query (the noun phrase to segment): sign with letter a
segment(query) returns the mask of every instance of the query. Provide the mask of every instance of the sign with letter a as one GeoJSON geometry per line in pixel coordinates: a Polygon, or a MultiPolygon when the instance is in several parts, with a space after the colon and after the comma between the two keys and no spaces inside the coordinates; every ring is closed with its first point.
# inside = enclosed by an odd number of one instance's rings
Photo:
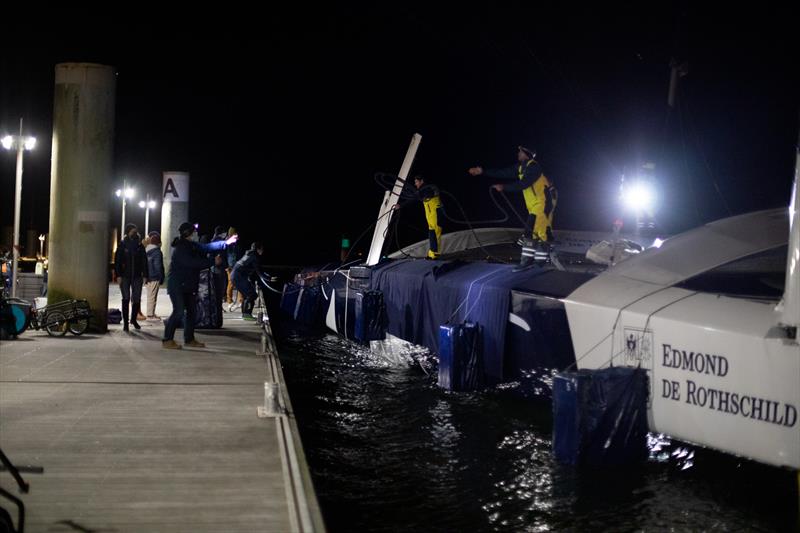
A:
{"type": "Polygon", "coordinates": [[[189,202],[189,174],[185,172],[164,172],[163,177],[162,198],[164,202],[189,202]]]}

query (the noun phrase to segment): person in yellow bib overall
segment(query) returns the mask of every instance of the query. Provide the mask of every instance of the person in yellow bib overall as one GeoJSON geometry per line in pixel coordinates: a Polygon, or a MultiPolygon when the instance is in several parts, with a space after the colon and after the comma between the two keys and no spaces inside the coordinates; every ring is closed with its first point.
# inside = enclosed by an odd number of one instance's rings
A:
{"type": "Polygon", "coordinates": [[[485,175],[493,178],[508,179],[517,178],[515,182],[493,185],[494,189],[501,192],[522,191],[528,213],[524,233],[519,243],[524,239],[530,239],[547,243],[553,240],[552,228],[554,211],[557,201],[557,193],[549,179],[545,176],[541,167],[535,160],[536,152],[519,145],[517,154],[518,164],[513,166],[501,169],[484,169],[480,166],[471,168],[467,171],[473,176],[485,175]]]}
{"type": "MultiPolygon", "coordinates": [[[[415,189],[414,193],[417,199],[422,202],[428,228],[429,248],[427,255],[428,259],[434,259],[438,258],[440,253],[442,229],[440,221],[443,216],[442,209],[442,204],[438,187],[433,184],[426,184],[423,176],[417,175],[413,179],[415,189]]],[[[409,202],[403,202],[395,206],[397,208],[404,207],[409,202]]]]}

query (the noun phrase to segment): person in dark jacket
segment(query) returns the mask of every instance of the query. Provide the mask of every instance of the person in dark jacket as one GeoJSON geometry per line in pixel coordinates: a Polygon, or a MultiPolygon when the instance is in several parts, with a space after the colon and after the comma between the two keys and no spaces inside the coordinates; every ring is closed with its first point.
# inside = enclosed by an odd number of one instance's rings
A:
{"type": "Polygon", "coordinates": [[[549,179],[545,176],[541,167],[535,160],[536,152],[519,145],[517,157],[519,164],[503,169],[484,169],[480,167],[469,168],[468,172],[473,176],[486,175],[490,177],[504,179],[517,179],[512,183],[494,184],[493,188],[500,192],[522,191],[529,216],[525,225],[525,232],[518,244],[523,244],[522,239],[531,239],[545,244],[553,240],[552,228],[553,214],[557,200],[557,192],[549,179]]]}
{"type": "Polygon", "coordinates": [[[245,320],[253,320],[252,312],[257,295],[255,286],[251,280],[251,276],[260,272],[259,263],[264,251],[263,244],[259,242],[252,243],[250,250],[234,265],[231,276],[234,284],[239,292],[244,295],[244,302],[242,306],[242,318],[245,320]]]}
{"type": "Polygon", "coordinates": [[[196,295],[198,290],[200,271],[210,267],[212,263],[207,254],[215,251],[224,250],[227,245],[236,242],[237,238],[233,236],[226,241],[219,241],[201,245],[197,241],[197,234],[193,225],[188,223],[184,223],[179,226],[179,237],[173,241],[170,269],[167,278],[167,288],[173,308],[172,312],[165,326],[165,331],[162,346],[169,349],[180,349],[181,345],[175,343],[174,338],[175,331],[183,318],[184,328],[184,338],[186,346],[202,348],[204,344],[194,339],[194,329],[196,305],[196,295]]]}
{"type": "Polygon", "coordinates": [[[137,226],[133,224],[126,224],[125,229],[125,236],[117,247],[114,264],[114,269],[120,283],[122,299],[123,331],[129,331],[129,322],[138,330],[142,327],[136,322],[141,306],[141,295],[144,278],[148,277],[147,257],[139,236],[137,226]],[[132,304],[132,317],[129,321],[129,304],[132,304]]]}
{"type": "Polygon", "coordinates": [[[151,231],[149,235],[149,242],[145,249],[148,263],[147,294],[147,318],[155,320],[160,319],[155,313],[159,288],[165,279],[165,274],[163,260],[163,254],[161,250],[161,241],[160,234],[156,231],[151,231]]]}
{"type": "MultiPolygon", "coordinates": [[[[214,261],[211,270],[214,282],[215,296],[215,304],[221,317],[223,313],[222,307],[225,298],[228,280],[227,269],[227,261],[228,255],[227,250],[212,252],[211,255],[214,261]]],[[[214,236],[211,242],[225,241],[230,237],[223,226],[217,226],[214,230],[214,236]]]]}

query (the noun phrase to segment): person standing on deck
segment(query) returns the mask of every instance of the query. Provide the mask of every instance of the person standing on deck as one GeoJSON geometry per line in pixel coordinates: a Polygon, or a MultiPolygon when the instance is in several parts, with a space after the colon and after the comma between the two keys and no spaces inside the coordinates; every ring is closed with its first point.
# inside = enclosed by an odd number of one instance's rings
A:
{"type": "Polygon", "coordinates": [[[234,265],[231,276],[232,280],[240,294],[244,295],[244,302],[242,305],[242,318],[245,320],[254,320],[252,313],[257,296],[257,292],[254,283],[250,280],[251,276],[256,275],[260,273],[260,258],[264,252],[264,247],[262,243],[258,242],[254,242],[248,252],[234,265]]]}
{"type": "MultiPolygon", "coordinates": [[[[233,299],[234,284],[232,278],[232,272],[235,265],[243,255],[240,244],[238,242],[228,246],[226,250],[227,254],[226,260],[227,264],[226,272],[227,272],[228,281],[226,293],[226,304],[230,305],[229,311],[232,311],[234,302],[233,299]]],[[[229,237],[238,236],[238,232],[232,225],[228,230],[227,234],[229,237]]],[[[243,294],[237,291],[237,298],[240,306],[244,300],[243,294]]]]}
{"type": "Polygon", "coordinates": [[[535,160],[536,152],[519,145],[517,157],[519,164],[502,169],[484,169],[479,166],[468,169],[469,175],[476,176],[485,175],[493,178],[508,179],[518,178],[516,182],[502,184],[498,183],[492,186],[496,191],[504,192],[522,191],[528,213],[524,233],[518,244],[524,244],[522,239],[531,239],[535,242],[548,243],[553,241],[552,227],[553,215],[557,200],[557,191],[550,181],[545,175],[539,163],[535,160]]]}
{"type": "Polygon", "coordinates": [[[129,322],[137,330],[142,329],[137,320],[141,306],[141,294],[144,281],[148,274],[147,256],[138,233],[138,227],[133,224],[126,224],[124,237],[118,246],[115,255],[114,270],[119,280],[122,298],[123,331],[129,331],[129,322]],[[129,321],[129,311],[132,311],[132,317],[129,321]],[[129,305],[133,308],[129,310],[129,305]]]}
{"type": "MultiPolygon", "coordinates": [[[[221,317],[223,314],[223,305],[227,288],[228,278],[226,271],[227,267],[227,249],[219,252],[215,252],[210,255],[214,258],[214,263],[211,269],[211,273],[213,278],[215,293],[215,305],[221,317]]],[[[226,231],[223,226],[217,226],[214,231],[214,236],[210,242],[224,241],[228,239],[229,235],[226,231]]]]}
{"type": "Polygon", "coordinates": [[[206,255],[212,252],[225,249],[227,245],[235,243],[238,239],[236,235],[225,240],[204,244],[198,244],[196,229],[192,224],[185,222],[179,226],[179,236],[172,243],[173,248],[169,273],[167,277],[167,288],[173,308],[172,312],[165,326],[165,331],[161,346],[168,349],[178,349],[182,347],[174,341],[174,334],[182,319],[183,323],[185,346],[202,348],[206,345],[194,339],[194,329],[196,306],[196,295],[198,290],[200,271],[210,267],[213,261],[206,255]]]}
{"type": "MultiPolygon", "coordinates": [[[[422,202],[428,229],[429,249],[427,254],[427,258],[432,259],[436,259],[440,256],[442,228],[440,222],[443,215],[439,189],[436,185],[427,183],[422,175],[416,175],[414,178],[414,193],[418,200],[422,202]]],[[[395,205],[395,209],[399,209],[407,205],[409,201],[406,201],[395,205]]]]}
{"type": "Polygon", "coordinates": [[[157,302],[159,288],[165,279],[165,274],[163,260],[163,255],[161,249],[161,240],[159,232],[152,230],[148,236],[149,242],[145,247],[148,264],[147,293],[147,318],[155,320],[160,319],[155,313],[157,302]]]}

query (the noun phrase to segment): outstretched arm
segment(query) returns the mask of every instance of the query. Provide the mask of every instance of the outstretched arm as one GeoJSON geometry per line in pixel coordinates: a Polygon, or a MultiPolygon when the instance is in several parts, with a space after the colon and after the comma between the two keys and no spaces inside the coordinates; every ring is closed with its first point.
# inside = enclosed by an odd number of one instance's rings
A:
{"type": "Polygon", "coordinates": [[[522,179],[512,183],[506,184],[503,186],[503,190],[511,192],[516,191],[520,191],[529,187],[531,187],[542,173],[540,166],[536,163],[529,165],[524,168],[524,174],[522,179]]]}
{"type": "Polygon", "coordinates": [[[488,177],[499,179],[512,179],[517,177],[518,167],[517,165],[509,166],[510,167],[491,169],[483,169],[482,174],[488,177]]]}

